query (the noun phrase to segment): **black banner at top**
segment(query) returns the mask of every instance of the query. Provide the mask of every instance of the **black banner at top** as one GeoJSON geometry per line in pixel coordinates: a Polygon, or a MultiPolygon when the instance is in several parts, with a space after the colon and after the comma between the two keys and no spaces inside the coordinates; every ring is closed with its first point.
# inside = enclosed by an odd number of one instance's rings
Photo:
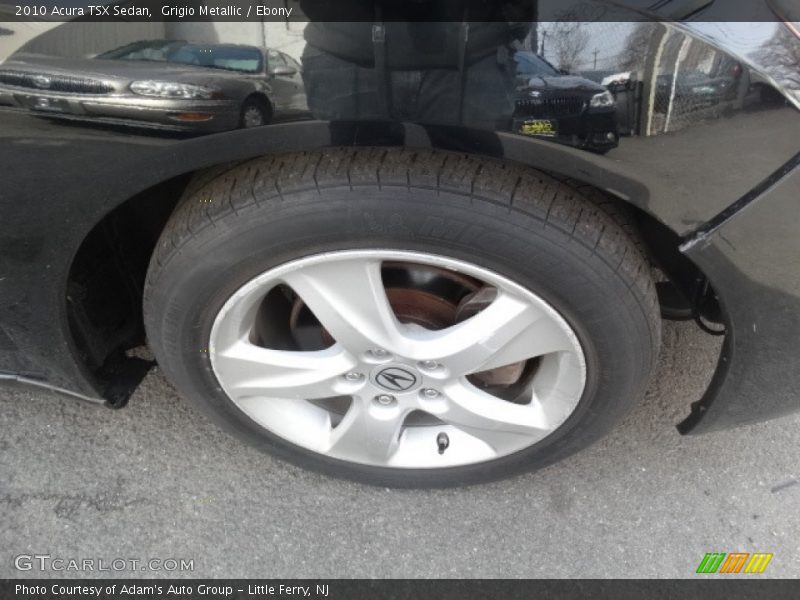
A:
{"type": "Polygon", "coordinates": [[[738,22],[800,21],[800,8],[795,0],[124,0],[113,2],[98,0],[14,0],[0,4],[0,21],[73,21],[105,22],[112,21],[195,22],[212,21],[273,22],[335,21],[352,22],[422,21],[426,22],[461,21],[483,22],[492,21],[550,22],[554,21],[613,22],[661,20],[677,21],[738,22]]]}

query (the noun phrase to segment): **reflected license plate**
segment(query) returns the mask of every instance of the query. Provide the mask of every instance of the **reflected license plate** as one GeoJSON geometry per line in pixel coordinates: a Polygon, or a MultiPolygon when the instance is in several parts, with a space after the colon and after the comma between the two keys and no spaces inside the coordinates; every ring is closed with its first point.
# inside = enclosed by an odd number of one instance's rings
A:
{"type": "Polygon", "coordinates": [[[67,112],[68,108],[68,103],[64,100],[47,98],[45,97],[28,97],[28,106],[33,110],[45,112],[67,112]]]}
{"type": "Polygon", "coordinates": [[[534,120],[525,120],[520,126],[519,134],[527,135],[534,135],[552,137],[557,135],[557,125],[555,121],[547,119],[536,119],[534,120]]]}

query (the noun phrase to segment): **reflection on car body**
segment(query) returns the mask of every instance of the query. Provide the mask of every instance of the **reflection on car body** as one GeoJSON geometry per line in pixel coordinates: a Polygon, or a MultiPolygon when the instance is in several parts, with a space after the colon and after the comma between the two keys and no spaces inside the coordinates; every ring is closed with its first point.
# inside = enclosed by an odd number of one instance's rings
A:
{"type": "Polygon", "coordinates": [[[558,70],[543,58],[531,52],[517,51],[514,56],[517,66],[518,87],[512,128],[514,132],[533,136],[551,138],[555,141],[596,151],[605,152],[618,145],[617,121],[614,98],[606,87],[585,78],[571,75],[558,70]]]}
{"type": "Polygon", "coordinates": [[[656,83],[659,100],[655,109],[662,113],[667,111],[670,98],[675,102],[691,108],[700,108],[713,105],[725,100],[729,100],[735,97],[736,92],[737,80],[741,73],[741,67],[737,71],[733,71],[729,74],[714,77],[700,71],[690,71],[682,74],[676,78],[670,73],[658,75],[656,83]]]}
{"type": "Polygon", "coordinates": [[[139,41],[101,54],[93,58],[68,58],[20,54],[0,68],[0,104],[27,109],[50,116],[85,120],[118,125],[130,125],[176,131],[210,132],[265,125],[281,115],[302,112],[305,107],[299,63],[279,52],[245,45],[192,43],[176,40],[139,41]]]}

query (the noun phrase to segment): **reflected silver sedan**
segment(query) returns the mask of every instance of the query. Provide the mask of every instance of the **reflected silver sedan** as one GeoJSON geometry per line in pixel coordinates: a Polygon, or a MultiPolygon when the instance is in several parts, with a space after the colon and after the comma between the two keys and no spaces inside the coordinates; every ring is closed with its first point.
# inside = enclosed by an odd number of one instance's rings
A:
{"type": "Polygon", "coordinates": [[[55,56],[20,54],[0,67],[0,104],[32,111],[42,115],[109,124],[154,128],[175,131],[211,132],[266,125],[273,120],[300,114],[307,110],[300,64],[289,56],[274,50],[242,45],[193,43],[173,40],[148,40],[133,43],[90,58],[67,58],[55,56]]]}

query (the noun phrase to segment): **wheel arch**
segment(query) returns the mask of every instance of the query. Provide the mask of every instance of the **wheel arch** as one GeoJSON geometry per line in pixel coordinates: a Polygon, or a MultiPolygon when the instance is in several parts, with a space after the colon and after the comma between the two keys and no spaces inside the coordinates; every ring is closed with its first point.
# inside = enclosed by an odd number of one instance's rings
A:
{"type": "Polygon", "coordinates": [[[74,290],[79,274],[100,255],[113,256],[117,283],[83,290],[87,301],[76,306],[74,292],[68,309],[70,333],[82,364],[96,379],[94,386],[116,404],[123,404],[138,382],[138,378],[127,376],[131,359],[125,351],[144,342],[141,309],[141,291],[147,266],[159,235],[192,176],[205,171],[210,176],[243,161],[265,155],[317,150],[334,146],[382,146],[448,150],[519,164],[547,172],[576,186],[585,186],[629,215],[647,250],[654,256],[679,254],[680,236],[648,210],[649,193],[646,185],[613,167],[608,159],[568,147],[519,136],[453,127],[432,127],[395,123],[336,123],[307,121],[267,126],[256,130],[240,130],[183,141],[178,152],[171,145],[137,163],[136,172],[148,175],[137,179],[135,189],[121,190],[83,233],[70,261],[68,289],[74,290]],[[110,320],[123,326],[126,334],[113,337],[102,331],[92,331],[99,309],[104,303],[99,296],[115,288],[117,313],[110,320]],[[128,235],[119,237],[120,222],[125,223],[128,235]],[[214,153],[207,152],[210,145],[214,147],[214,153]]]}
{"type": "Polygon", "coordinates": [[[264,107],[268,108],[271,114],[274,108],[272,101],[266,93],[262,91],[255,91],[246,96],[242,103],[243,107],[247,102],[251,101],[255,101],[261,103],[264,107]]]}

